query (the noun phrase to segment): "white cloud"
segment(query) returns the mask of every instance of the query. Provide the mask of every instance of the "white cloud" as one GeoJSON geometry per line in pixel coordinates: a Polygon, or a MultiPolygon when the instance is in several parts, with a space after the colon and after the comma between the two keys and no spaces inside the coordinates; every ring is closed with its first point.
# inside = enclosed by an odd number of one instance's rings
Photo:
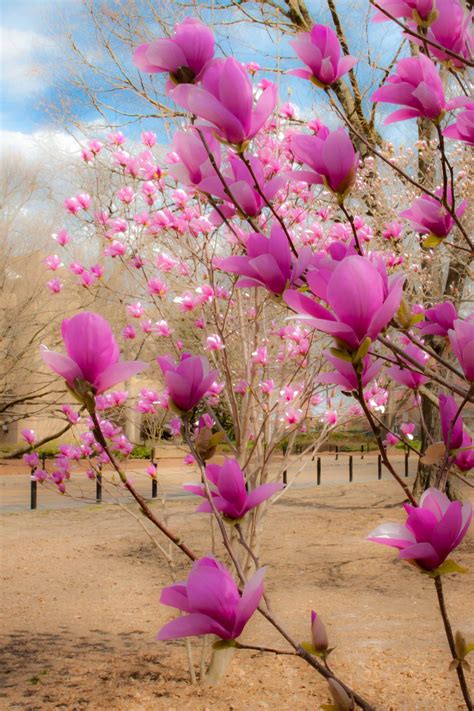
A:
{"type": "Polygon", "coordinates": [[[0,64],[3,89],[6,93],[15,96],[33,96],[43,91],[45,87],[49,85],[50,79],[47,72],[46,57],[50,57],[58,51],[55,44],[45,36],[37,32],[29,30],[22,30],[0,27],[0,64]]]}
{"type": "Polygon", "coordinates": [[[42,159],[47,156],[62,155],[67,155],[71,156],[80,154],[80,146],[78,140],[72,135],[65,132],[45,129],[47,130],[39,130],[32,133],[25,133],[17,131],[0,130],[0,153],[15,152],[25,158],[42,159]]]}

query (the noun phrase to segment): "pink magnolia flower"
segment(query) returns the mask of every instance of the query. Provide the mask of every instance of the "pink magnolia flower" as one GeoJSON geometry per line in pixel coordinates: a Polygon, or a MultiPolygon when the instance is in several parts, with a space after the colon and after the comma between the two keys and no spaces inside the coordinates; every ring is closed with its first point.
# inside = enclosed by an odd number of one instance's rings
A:
{"type": "Polygon", "coordinates": [[[82,192],[84,193],[79,193],[76,197],[76,199],[80,206],[83,210],[88,210],[91,204],[92,200],[91,196],[87,193],[82,192]]]}
{"type": "MultiPolygon", "coordinates": [[[[353,364],[335,356],[326,350],[323,354],[326,360],[334,366],[335,371],[320,374],[317,378],[318,382],[338,385],[349,391],[358,389],[357,373],[353,364]]],[[[362,361],[362,372],[361,374],[362,386],[365,387],[378,375],[383,365],[382,360],[376,360],[370,356],[365,356],[362,361]]]]}
{"type": "Polygon", "coordinates": [[[399,222],[393,221],[395,222],[386,223],[384,226],[384,230],[382,235],[386,240],[399,239],[403,236],[402,235],[403,225],[399,222]]]}
{"type": "Polygon", "coordinates": [[[194,408],[197,404],[206,394],[218,375],[218,370],[211,370],[207,359],[202,356],[193,356],[186,353],[181,356],[181,361],[177,364],[168,356],[158,356],[157,361],[164,375],[170,398],[178,410],[186,412],[194,408]]]}
{"type": "Polygon", "coordinates": [[[399,558],[407,560],[412,560],[425,570],[433,570],[442,564],[451,552],[460,544],[468,529],[472,518],[472,507],[470,501],[463,504],[459,501],[451,502],[446,495],[435,488],[431,487],[423,493],[418,509],[406,503],[404,507],[408,515],[405,524],[386,523],[379,526],[368,535],[368,540],[400,549],[399,558]]]}
{"type": "MultiPolygon", "coordinates": [[[[244,474],[238,463],[235,459],[226,458],[223,465],[211,464],[206,465],[206,477],[211,484],[210,489],[215,508],[228,518],[235,520],[241,519],[246,513],[271,497],[274,493],[282,488],[282,483],[270,483],[264,484],[247,493],[244,474]]],[[[209,501],[203,484],[185,484],[182,488],[206,499],[198,508],[197,512],[212,513],[212,507],[209,501]]]]}
{"type": "Polygon", "coordinates": [[[187,454],[183,459],[183,463],[187,466],[191,466],[195,464],[197,462],[196,461],[193,455],[189,454],[187,454]]]}
{"type": "Polygon", "coordinates": [[[415,424],[413,423],[402,423],[400,426],[400,431],[404,438],[409,440],[413,440],[414,438],[415,424]]]}
{"type": "Polygon", "coordinates": [[[201,87],[185,84],[176,87],[171,96],[175,102],[193,114],[211,123],[216,130],[219,137],[231,144],[240,145],[253,138],[262,127],[274,109],[277,101],[277,87],[273,84],[264,90],[254,106],[252,85],[244,66],[233,58],[213,60],[202,74],[201,87]]]}
{"type": "MultiPolygon", "coordinates": [[[[410,208],[400,213],[400,216],[408,219],[414,230],[424,235],[432,235],[439,240],[444,239],[450,232],[454,224],[454,220],[442,203],[440,197],[434,198],[424,194],[422,197],[415,199],[410,208]]],[[[458,218],[462,216],[468,205],[467,200],[462,200],[455,211],[458,218]]]]}
{"type": "Polygon", "coordinates": [[[439,407],[442,433],[444,442],[449,451],[455,450],[461,447],[463,442],[463,420],[459,414],[458,416],[459,408],[452,396],[448,395],[440,394],[439,399],[439,407]]]}
{"type": "Polygon", "coordinates": [[[448,335],[452,349],[466,377],[469,381],[474,382],[474,313],[468,320],[456,319],[453,323],[453,327],[448,331],[448,335]]]}
{"type": "Polygon", "coordinates": [[[420,330],[423,335],[438,335],[448,337],[448,331],[453,328],[454,321],[457,319],[457,312],[452,302],[447,301],[426,310],[424,315],[426,319],[418,324],[420,330]]]}
{"type": "Polygon", "coordinates": [[[356,350],[366,337],[374,341],[381,331],[385,328],[399,308],[405,276],[399,273],[388,278],[383,264],[379,262],[377,266],[364,257],[357,255],[345,257],[327,276],[322,269],[308,272],[307,281],[313,293],[326,301],[333,311],[330,311],[309,297],[295,290],[288,290],[282,296],[288,305],[309,322],[314,328],[330,335],[342,342],[351,350],[356,350]]]}
{"type": "Polygon", "coordinates": [[[246,256],[232,256],[219,261],[218,268],[241,276],[237,282],[236,287],[263,287],[274,294],[281,295],[285,289],[298,284],[301,276],[307,267],[312,257],[312,250],[308,247],[303,247],[299,252],[297,258],[292,254],[287,237],[279,225],[273,224],[269,239],[260,233],[251,233],[246,242],[246,256]]]}
{"type": "Polygon", "coordinates": [[[46,285],[50,291],[54,294],[60,293],[64,285],[59,279],[55,278],[56,279],[49,280],[46,284],[46,285]]]}
{"type": "Polygon", "coordinates": [[[155,146],[157,141],[156,134],[152,131],[142,131],[141,136],[141,140],[144,145],[151,148],[155,146]]]}
{"type": "Polygon", "coordinates": [[[404,58],[397,63],[396,73],[389,76],[385,84],[374,92],[371,100],[377,102],[399,104],[405,107],[394,112],[387,117],[384,122],[385,125],[400,121],[417,117],[423,117],[435,121],[442,117],[446,104],[442,82],[435,65],[425,54],[420,54],[416,57],[404,58]]]}
{"type": "Polygon", "coordinates": [[[455,99],[450,103],[451,105],[455,104],[455,108],[465,104],[466,109],[457,115],[456,121],[448,126],[443,132],[443,135],[450,138],[462,141],[470,145],[474,145],[474,101],[465,102],[463,98],[459,97],[459,99],[455,99]]]}
{"type": "Polygon", "coordinates": [[[167,294],[169,290],[168,285],[163,281],[156,277],[154,277],[149,280],[147,284],[149,293],[157,296],[161,298],[167,294]]]}
{"type": "Polygon", "coordinates": [[[132,340],[136,338],[136,332],[134,328],[131,324],[127,324],[122,331],[122,337],[127,340],[132,340]]]}
{"type": "MultiPolygon", "coordinates": [[[[398,18],[402,17],[411,20],[424,27],[435,19],[437,0],[379,0],[378,4],[383,8],[391,15],[398,18]]],[[[391,19],[381,11],[377,11],[373,18],[372,22],[385,22],[391,19]]]]}
{"type": "Polygon", "coordinates": [[[134,52],[133,61],[140,71],[148,73],[156,73],[169,72],[172,83],[192,82],[198,79],[201,72],[214,55],[214,37],[211,30],[198,19],[187,17],[181,23],[176,25],[174,34],[172,38],[162,38],[147,44],[140,45],[134,52]]]}
{"type": "Polygon", "coordinates": [[[26,464],[32,468],[38,467],[40,461],[37,452],[31,452],[23,455],[23,460],[26,464]]]}
{"type": "Polygon", "coordinates": [[[298,424],[302,420],[303,416],[303,412],[300,408],[288,407],[285,410],[281,419],[287,426],[292,426],[298,424]]]}
{"type": "Polygon", "coordinates": [[[242,379],[234,386],[234,392],[238,394],[242,394],[242,395],[246,393],[248,389],[248,382],[242,379]]]}
{"type": "Polygon", "coordinates": [[[384,444],[386,447],[389,446],[393,446],[397,445],[400,441],[400,438],[398,437],[394,434],[390,432],[388,432],[385,439],[384,444]]]}
{"type": "Polygon", "coordinates": [[[261,346],[256,349],[252,354],[252,362],[256,364],[263,365],[268,365],[269,359],[267,348],[265,346],[261,346]]]}
{"type": "Polygon", "coordinates": [[[161,320],[156,322],[155,327],[155,331],[158,336],[163,337],[168,337],[171,335],[172,331],[168,323],[165,320],[161,320]]]}
{"type": "Polygon", "coordinates": [[[129,378],[148,367],[146,363],[138,361],[119,362],[119,349],[111,328],[108,322],[99,315],[94,313],[85,311],[69,319],[62,320],[61,332],[67,355],[51,351],[44,346],[41,355],[45,363],[55,372],[64,377],[69,387],[77,392],[77,388],[85,381],[90,385],[95,393],[100,393],[129,378]]]}
{"type": "Polygon", "coordinates": [[[168,428],[170,432],[171,435],[175,437],[180,436],[182,427],[182,422],[181,418],[177,417],[173,417],[175,418],[170,419],[168,423],[168,428]]]}
{"type": "Polygon", "coordinates": [[[48,475],[47,471],[40,469],[36,469],[34,473],[31,477],[32,480],[37,482],[42,483],[48,479],[48,475]]]}
{"type": "Polygon", "coordinates": [[[57,254],[53,254],[46,257],[43,261],[48,269],[54,271],[55,271],[64,266],[64,265],[57,254]]]}
{"type": "MultiPolygon", "coordinates": [[[[417,371],[415,366],[401,356],[401,359],[407,366],[398,364],[391,366],[386,373],[394,380],[400,384],[412,389],[417,389],[428,381],[428,377],[417,371]]],[[[413,344],[404,347],[404,352],[419,363],[421,370],[424,370],[429,359],[429,355],[417,346],[413,344]]]]}
{"type": "Polygon", "coordinates": [[[34,430],[32,429],[22,429],[21,431],[21,435],[26,442],[31,445],[33,445],[36,441],[36,434],[34,430]]]}
{"type": "MultiPolygon", "coordinates": [[[[233,216],[238,209],[250,216],[258,216],[266,203],[255,186],[255,181],[267,200],[271,201],[285,182],[285,178],[278,176],[266,181],[264,168],[261,162],[255,155],[248,158],[255,178],[251,174],[250,170],[240,158],[233,154],[228,154],[229,169],[223,172],[223,176],[227,185],[228,191],[225,190],[221,180],[218,176],[204,178],[197,187],[200,191],[217,196],[226,203],[218,208],[225,217],[233,216]]],[[[215,219],[223,220],[218,213],[215,219]]]]}
{"type": "Polygon", "coordinates": [[[225,346],[224,345],[221,338],[218,334],[213,334],[208,336],[206,340],[206,350],[213,351],[223,350],[225,346]]]}
{"type": "Polygon", "coordinates": [[[263,380],[260,384],[259,382],[259,386],[261,390],[264,394],[270,394],[274,391],[275,387],[275,383],[273,379],[269,379],[267,380],[263,380]]]}
{"type": "Polygon", "coordinates": [[[144,308],[140,301],[135,303],[127,306],[127,312],[130,317],[138,319],[141,318],[144,314],[144,308]]]}
{"type": "Polygon", "coordinates": [[[61,246],[65,246],[66,245],[71,241],[71,237],[68,232],[64,229],[60,229],[57,233],[53,235],[53,239],[61,246]]]}
{"type": "Polygon", "coordinates": [[[338,415],[336,410],[326,410],[322,418],[322,422],[330,426],[334,426],[337,424],[338,420],[338,415]]]}
{"type": "MultiPolygon", "coordinates": [[[[470,28],[472,21],[472,14],[465,13],[460,0],[436,0],[435,12],[430,14],[434,20],[429,25],[426,35],[428,39],[470,60],[472,50],[472,36],[470,32],[470,28]]],[[[465,69],[467,65],[441,50],[429,44],[429,53],[441,62],[448,62],[458,69],[465,69]]],[[[422,40],[410,35],[410,40],[422,46],[422,40]]]]}
{"type": "Polygon", "coordinates": [[[317,24],[312,27],[311,32],[300,33],[295,40],[290,41],[290,44],[308,69],[298,69],[292,70],[288,73],[311,81],[318,86],[326,88],[337,81],[357,63],[357,59],[348,54],[341,59],[341,47],[336,34],[331,28],[317,24]]]}
{"type": "Polygon", "coordinates": [[[155,479],[157,478],[157,467],[155,464],[152,464],[148,465],[145,471],[150,478],[155,479]]]}
{"type": "Polygon", "coordinates": [[[209,157],[208,150],[212,155],[217,166],[220,167],[221,161],[221,153],[220,144],[209,129],[202,128],[201,132],[207,145],[205,145],[197,129],[192,128],[187,131],[178,131],[174,133],[172,145],[174,153],[168,154],[169,166],[169,173],[178,181],[184,185],[193,186],[198,186],[204,178],[216,176],[209,157]]]}
{"type": "Polygon", "coordinates": [[[174,584],[163,589],[160,599],[161,603],[178,609],[186,614],[168,623],[158,632],[157,640],[166,640],[208,634],[214,634],[222,639],[231,640],[238,637],[257,608],[263,595],[263,585],[264,569],[259,569],[245,585],[241,596],[237,586],[228,570],[212,556],[207,556],[195,562],[186,582],[174,584]]]}
{"type": "Polygon", "coordinates": [[[359,154],[355,152],[351,141],[345,130],[341,128],[331,132],[327,127],[322,127],[316,136],[312,135],[298,134],[291,137],[291,149],[296,159],[310,167],[310,171],[304,170],[292,173],[293,177],[311,184],[319,184],[324,183],[332,192],[343,196],[348,193],[355,181],[359,160],[359,154]]]}

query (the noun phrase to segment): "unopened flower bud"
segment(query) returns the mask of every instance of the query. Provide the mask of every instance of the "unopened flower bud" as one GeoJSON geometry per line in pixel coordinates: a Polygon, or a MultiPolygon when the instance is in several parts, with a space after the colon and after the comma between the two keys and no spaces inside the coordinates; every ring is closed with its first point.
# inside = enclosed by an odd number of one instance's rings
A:
{"type": "Polygon", "coordinates": [[[355,708],[352,700],[347,693],[343,687],[336,680],[331,678],[332,679],[328,679],[329,690],[333,700],[335,708],[339,711],[351,711],[355,708]]]}
{"type": "Polygon", "coordinates": [[[317,615],[315,611],[311,611],[311,619],[312,639],[314,647],[317,652],[326,652],[329,646],[327,633],[324,625],[319,615],[317,615]]]}

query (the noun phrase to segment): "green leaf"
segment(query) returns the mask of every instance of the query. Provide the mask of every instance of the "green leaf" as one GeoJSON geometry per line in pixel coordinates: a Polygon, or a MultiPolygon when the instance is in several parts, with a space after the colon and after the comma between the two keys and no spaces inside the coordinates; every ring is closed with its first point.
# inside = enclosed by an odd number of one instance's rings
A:
{"type": "Polygon", "coordinates": [[[439,246],[442,243],[443,239],[432,234],[430,234],[422,243],[422,247],[426,249],[435,248],[439,246]]]}
{"type": "Polygon", "coordinates": [[[318,652],[317,651],[312,642],[304,641],[300,643],[300,645],[303,649],[311,654],[315,654],[318,652]]]}
{"type": "Polygon", "coordinates": [[[431,577],[437,577],[443,575],[456,573],[461,574],[465,574],[469,572],[469,569],[461,566],[451,559],[447,559],[442,565],[435,569],[430,572],[431,577]]]}
{"type": "Polygon", "coordinates": [[[215,642],[214,642],[212,646],[213,649],[215,650],[228,649],[226,648],[238,647],[238,643],[236,643],[236,640],[219,640],[215,642]]]}
{"type": "Polygon", "coordinates": [[[331,354],[338,358],[347,362],[352,363],[353,361],[353,357],[349,354],[342,350],[333,347],[329,349],[331,354]]]}
{"type": "Polygon", "coordinates": [[[473,651],[474,651],[474,643],[468,643],[470,644],[466,644],[465,650],[466,648],[465,655],[466,655],[473,651]]]}
{"type": "Polygon", "coordinates": [[[372,344],[372,340],[367,336],[363,341],[359,347],[354,357],[353,356],[353,361],[356,363],[362,360],[367,354],[371,344],[372,344]]]}

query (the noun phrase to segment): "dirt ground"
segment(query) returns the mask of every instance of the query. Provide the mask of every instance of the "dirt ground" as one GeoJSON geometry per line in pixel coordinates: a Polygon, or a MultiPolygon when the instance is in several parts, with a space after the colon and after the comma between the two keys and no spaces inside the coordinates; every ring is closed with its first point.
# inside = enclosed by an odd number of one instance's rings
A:
{"type": "MultiPolygon", "coordinates": [[[[140,525],[143,520],[112,504],[84,505],[69,508],[15,511],[4,509],[1,519],[2,547],[2,583],[1,596],[3,651],[0,708],[33,711],[41,709],[136,711],[251,711],[270,708],[274,711],[316,710],[329,699],[324,681],[301,660],[287,656],[271,656],[245,650],[236,652],[224,683],[215,687],[190,686],[183,642],[158,643],[154,638],[160,626],[174,616],[174,611],[158,604],[160,589],[171,580],[161,554],[140,525]]],[[[433,581],[397,559],[389,549],[366,542],[364,537],[382,520],[402,520],[400,491],[391,481],[303,486],[291,488],[271,509],[266,520],[262,561],[267,566],[266,588],[274,612],[297,640],[309,639],[310,609],[316,609],[325,621],[330,637],[333,670],[382,711],[453,711],[464,708],[454,673],[448,671],[449,653],[437,609],[433,581]]],[[[197,502],[191,497],[171,498],[166,505],[170,527],[186,533],[186,541],[199,553],[210,552],[207,516],[192,514],[197,502]]],[[[444,588],[454,629],[462,629],[470,642],[474,639],[473,574],[445,577],[444,588]]],[[[286,648],[284,643],[264,619],[256,615],[243,633],[242,642],[286,648]]],[[[474,570],[474,540],[472,530],[456,554],[458,562],[474,570]]],[[[185,579],[189,567],[187,560],[175,555],[178,578],[185,579]]],[[[192,643],[197,667],[201,641],[192,643]]],[[[192,480],[195,476],[181,471],[182,480],[192,480]]],[[[2,497],[9,490],[2,476],[2,497]]],[[[163,503],[156,501],[151,505],[158,510],[163,503]]]]}

